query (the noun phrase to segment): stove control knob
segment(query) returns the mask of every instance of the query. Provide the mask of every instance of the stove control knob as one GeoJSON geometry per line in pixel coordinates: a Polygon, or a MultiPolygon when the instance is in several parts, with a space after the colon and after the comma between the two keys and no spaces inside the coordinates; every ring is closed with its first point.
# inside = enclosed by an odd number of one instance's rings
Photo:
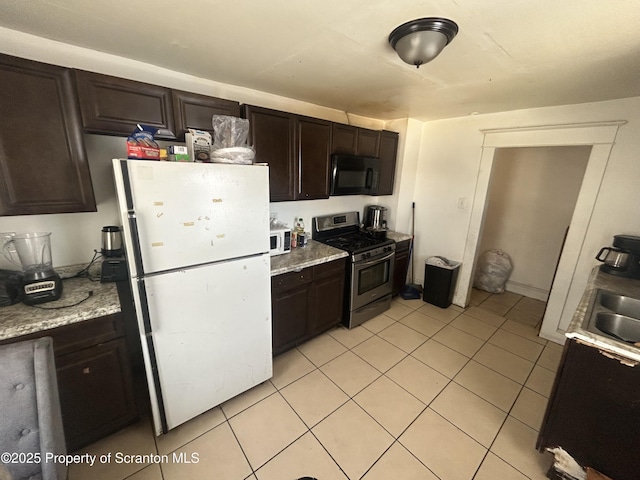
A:
{"type": "Polygon", "coordinates": [[[366,253],[362,253],[361,255],[361,259],[364,260],[367,258],[366,253]]]}

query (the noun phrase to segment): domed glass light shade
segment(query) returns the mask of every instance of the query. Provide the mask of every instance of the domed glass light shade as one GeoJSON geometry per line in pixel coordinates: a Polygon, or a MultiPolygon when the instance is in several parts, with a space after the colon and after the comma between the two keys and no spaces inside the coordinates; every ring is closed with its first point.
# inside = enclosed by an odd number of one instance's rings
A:
{"type": "Polygon", "coordinates": [[[429,17],[411,21],[401,25],[392,31],[389,37],[389,42],[404,62],[418,67],[434,59],[444,48],[447,44],[451,42],[458,32],[458,27],[456,23],[447,19],[435,17],[429,17]]]}

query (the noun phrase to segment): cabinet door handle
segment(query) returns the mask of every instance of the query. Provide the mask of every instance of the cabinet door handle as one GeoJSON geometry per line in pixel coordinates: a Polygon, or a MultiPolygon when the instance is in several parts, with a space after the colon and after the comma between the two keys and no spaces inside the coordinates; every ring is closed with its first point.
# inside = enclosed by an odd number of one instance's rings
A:
{"type": "Polygon", "coordinates": [[[91,372],[91,368],[89,367],[84,367],[82,372],[84,373],[82,374],[90,374],[91,372]]]}

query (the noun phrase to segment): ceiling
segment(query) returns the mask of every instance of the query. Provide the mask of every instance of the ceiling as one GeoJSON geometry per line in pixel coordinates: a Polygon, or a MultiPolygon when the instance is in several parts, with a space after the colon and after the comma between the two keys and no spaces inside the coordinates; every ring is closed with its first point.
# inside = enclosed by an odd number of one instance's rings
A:
{"type": "Polygon", "coordinates": [[[222,82],[254,89],[383,120],[408,117],[429,120],[553,105],[572,104],[640,96],[640,10],[637,0],[320,0],[210,0],[134,2],[127,0],[100,2],[81,0],[5,0],[0,3],[0,26],[222,82]],[[435,60],[417,69],[402,62],[388,44],[388,34],[397,26],[411,19],[439,15],[453,20],[460,26],[458,35],[435,60]]]}

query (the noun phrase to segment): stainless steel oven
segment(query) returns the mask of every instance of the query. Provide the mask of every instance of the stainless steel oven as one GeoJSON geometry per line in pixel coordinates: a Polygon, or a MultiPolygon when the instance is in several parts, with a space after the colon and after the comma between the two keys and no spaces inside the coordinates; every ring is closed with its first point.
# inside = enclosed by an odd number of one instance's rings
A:
{"type": "Polygon", "coordinates": [[[351,272],[350,313],[347,327],[352,328],[385,311],[390,307],[395,258],[395,245],[379,248],[387,250],[370,257],[351,262],[351,272]]]}
{"type": "Polygon", "coordinates": [[[346,251],[351,255],[345,274],[347,278],[345,290],[343,323],[350,329],[390,309],[395,258],[395,241],[384,238],[374,237],[360,231],[359,212],[348,212],[343,214],[315,217],[312,225],[313,239],[346,251]]]}

